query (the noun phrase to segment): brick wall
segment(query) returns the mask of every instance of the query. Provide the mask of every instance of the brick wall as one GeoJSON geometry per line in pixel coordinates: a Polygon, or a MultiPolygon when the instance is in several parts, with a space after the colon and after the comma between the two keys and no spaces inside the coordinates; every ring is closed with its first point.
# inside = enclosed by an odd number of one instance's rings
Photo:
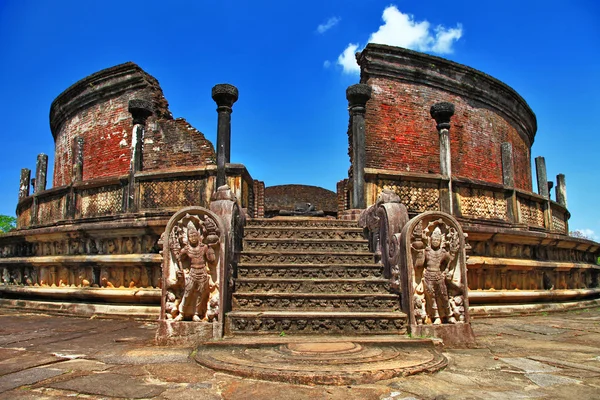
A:
{"type": "Polygon", "coordinates": [[[326,214],[335,215],[338,209],[337,200],[337,194],[324,188],[314,186],[302,185],[295,185],[284,185],[265,187],[264,194],[265,214],[276,212],[280,210],[294,210],[296,203],[304,203],[308,202],[314,205],[317,210],[323,210],[326,214]]]}
{"type": "Polygon", "coordinates": [[[81,80],[57,97],[51,107],[51,126],[55,144],[54,187],[71,184],[74,155],[74,140],[79,137],[84,138],[83,151],[83,180],[112,177],[128,174],[130,165],[132,130],[132,117],[128,110],[128,102],[132,99],[144,99],[152,102],[155,114],[148,119],[144,137],[143,154],[143,169],[149,171],[175,167],[196,166],[215,164],[215,154],[213,145],[198,131],[183,119],[173,119],[162,91],[157,80],[132,63],[127,63],[100,71],[81,80]]]}
{"type": "Polygon", "coordinates": [[[517,188],[530,191],[532,187],[530,161],[530,148],[533,134],[518,124],[521,114],[525,115],[523,125],[529,124],[535,126],[535,117],[522,99],[507,86],[484,74],[445,60],[401,49],[369,45],[362,55],[361,82],[372,86],[372,97],[366,108],[366,167],[404,172],[425,173],[439,173],[439,139],[435,122],[430,115],[430,108],[434,103],[445,101],[454,103],[456,110],[450,128],[452,173],[456,176],[493,183],[502,184],[501,142],[510,142],[513,147],[515,182],[517,188]],[[468,83],[461,73],[468,77],[477,76],[468,83]],[[512,100],[517,111],[509,109],[512,100]],[[424,58],[418,62],[414,61],[414,57],[424,58]]]}

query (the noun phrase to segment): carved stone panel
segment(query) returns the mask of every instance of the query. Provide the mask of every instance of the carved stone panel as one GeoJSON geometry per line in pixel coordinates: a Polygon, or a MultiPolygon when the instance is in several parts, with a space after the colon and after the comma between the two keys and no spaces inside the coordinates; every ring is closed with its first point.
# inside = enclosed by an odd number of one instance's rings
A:
{"type": "Polygon", "coordinates": [[[404,204],[409,212],[422,212],[439,210],[439,189],[437,183],[406,181],[380,180],[377,186],[383,189],[387,189],[396,193],[400,199],[400,203],[404,204]]]}
{"type": "Polygon", "coordinates": [[[403,251],[401,273],[406,275],[405,281],[403,304],[412,326],[422,325],[460,324],[469,322],[467,276],[466,271],[465,236],[460,226],[451,215],[439,212],[426,212],[412,219],[405,225],[401,235],[401,244],[403,251]]]}
{"type": "Polygon", "coordinates": [[[222,286],[225,251],[225,231],[219,217],[209,210],[201,207],[188,207],[177,212],[170,220],[163,235],[163,298],[161,310],[161,319],[177,321],[218,321],[222,323],[223,317],[220,308],[222,301],[219,290],[222,286]]]}
{"type": "Polygon", "coordinates": [[[486,190],[466,187],[458,187],[456,191],[458,196],[462,216],[480,219],[508,220],[507,215],[507,203],[503,192],[495,192],[490,190],[486,190]]]}
{"type": "Polygon", "coordinates": [[[79,211],[82,218],[92,217],[106,215],[112,215],[120,213],[122,210],[123,198],[123,190],[121,186],[117,185],[82,190],[80,196],[80,204],[79,211]]]}

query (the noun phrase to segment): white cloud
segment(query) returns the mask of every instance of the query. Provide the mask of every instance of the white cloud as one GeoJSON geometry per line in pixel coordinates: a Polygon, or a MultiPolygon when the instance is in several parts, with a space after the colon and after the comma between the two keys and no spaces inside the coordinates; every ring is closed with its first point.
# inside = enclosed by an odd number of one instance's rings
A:
{"type": "Polygon", "coordinates": [[[358,48],[358,44],[349,44],[342,54],[341,53],[337,60],[337,64],[342,66],[344,73],[352,74],[353,73],[359,73],[360,69],[356,61],[355,57],[355,53],[358,48]]]}
{"type": "Polygon", "coordinates": [[[317,33],[322,34],[329,30],[338,24],[341,20],[341,18],[335,17],[331,17],[324,23],[320,24],[317,28],[317,33]]]}
{"type": "MultiPolygon", "coordinates": [[[[378,30],[370,35],[368,42],[402,47],[414,50],[442,54],[453,53],[452,47],[455,41],[462,37],[462,27],[460,23],[454,28],[449,28],[439,25],[432,30],[429,22],[425,20],[421,21],[416,21],[412,15],[402,13],[396,6],[392,5],[386,8],[383,12],[382,17],[384,24],[380,26],[378,30]]],[[[360,70],[355,60],[354,54],[349,54],[357,51],[359,44],[349,44],[344,51],[338,58],[338,64],[342,66],[344,73],[358,73],[360,70]]]]}
{"type": "Polygon", "coordinates": [[[327,61],[324,61],[323,66],[325,68],[329,68],[331,66],[331,62],[329,60],[325,60],[327,61]]]}
{"type": "Polygon", "coordinates": [[[600,237],[596,234],[594,230],[587,228],[583,228],[585,229],[579,229],[570,232],[570,235],[575,237],[588,239],[596,241],[600,241],[600,237]]]}

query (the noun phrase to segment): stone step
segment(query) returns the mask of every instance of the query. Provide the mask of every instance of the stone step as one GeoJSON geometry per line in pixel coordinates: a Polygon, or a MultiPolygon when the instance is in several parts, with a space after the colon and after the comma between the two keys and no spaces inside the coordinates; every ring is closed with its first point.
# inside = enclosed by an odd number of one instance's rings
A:
{"type": "Polygon", "coordinates": [[[392,294],[337,294],[271,293],[260,294],[250,293],[237,293],[233,295],[233,311],[262,311],[266,310],[277,311],[344,311],[348,312],[357,311],[362,312],[369,311],[373,312],[378,311],[400,311],[399,296],[392,294]]]}
{"type": "Polygon", "coordinates": [[[331,227],[326,227],[322,228],[318,227],[256,227],[246,226],[244,229],[244,239],[304,239],[327,240],[360,240],[364,239],[363,230],[359,228],[331,227]]]}
{"type": "Polygon", "coordinates": [[[369,264],[374,262],[374,257],[372,253],[366,252],[339,252],[335,253],[329,252],[311,252],[309,253],[300,251],[286,252],[251,251],[243,251],[240,255],[239,263],[268,264],[369,264]]]}
{"type": "Polygon", "coordinates": [[[329,293],[333,294],[338,293],[356,293],[389,294],[389,281],[385,279],[378,279],[374,278],[366,279],[322,279],[318,280],[300,279],[273,279],[239,278],[235,280],[235,293],[329,293]]]}
{"type": "Polygon", "coordinates": [[[268,239],[261,238],[253,239],[248,238],[244,240],[243,249],[247,251],[272,251],[285,252],[289,251],[318,252],[369,252],[368,240],[364,239],[346,239],[348,240],[336,239],[268,239]]]}
{"type": "Polygon", "coordinates": [[[259,311],[255,312],[247,311],[234,311],[227,314],[225,331],[230,334],[271,334],[275,333],[284,334],[292,333],[299,334],[346,334],[350,335],[371,334],[406,334],[407,317],[405,313],[399,312],[312,312],[286,311],[259,311]]]}
{"type": "Polygon", "coordinates": [[[242,263],[238,265],[238,278],[274,278],[297,279],[321,279],[344,278],[383,278],[383,266],[379,264],[276,264],[272,264],[268,265],[262,264],[242,263]]]}
{"type": "Polygon", "coordinates": [[[317,228],[330,228],[334,227],[351,228],[358,228],[358,225],[356,221],[344,220],[327,218],[279,217],[274,218],[262,218],[248,219],[246,222],[246,227],[273,227],[296,228],[306,227],[317,228]]]}

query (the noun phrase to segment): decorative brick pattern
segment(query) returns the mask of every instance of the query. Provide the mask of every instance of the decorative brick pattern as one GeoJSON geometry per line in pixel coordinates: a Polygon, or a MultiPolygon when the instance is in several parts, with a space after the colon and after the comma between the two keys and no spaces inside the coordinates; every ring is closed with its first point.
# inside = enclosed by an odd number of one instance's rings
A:
{"type": "Polygon", "coordinates": [[[38,205],[37,218],[39,222],[44,224],[48,224],[64,219],[65,215],[65,211],[66,199],[65,195],[57,195],[55,196],[47,197],[40,201],[38,205]]]}
{"type": "Polygon", "coordinates": [[[462,216],[479,219],[508,220],[507,211],[507,204],[503,192],[496,192],[489,190],[479,189],[464,187],[459,187],[456,191],[459,199],[462,216]]]}
{"type": "Polygon", "coordinates": [[[565,212],[555,207],[552,207],[552,230],[558,233],[568,234],[567,229],[565,212]]]}
{"type": "Polygon", "coordinates": [[[542,204],[534,201],[522,198],[519,198],[519,208],[521,215],[521,219],[523,223],[534,226],[540,227],[544,227],[544,218],[542,204]]]}
{"type": "Polygon", "coordinates": [[[406,206],[408,211],[417,213],[428,211],[439,211],[439,190],[437,184],[433,183],[405,181],[381,180],[377,185],[382,189],[388,189],[393,191],[400,197],[400,201],[406,206]]]}
{"type": "Polygon", "coordinates": [[[80,205],[79,210],[81,218],[93,217],[107,215],[113,215],[122,212],[123,198],[123,188],[117,184],[112,186],[108,186],[83,190],[80,195],[80,205]]]}
{"type": "Polygon", "coordinates": [[[183,178],[185,179],[161,180],[149,181],[140,183],[140,209],[155,209],[160,208],[183,207],[197,205],[207,208],[206,199],[199,194],[205,192],[205,186],[207,183],[205,179],[183,178]]]}

